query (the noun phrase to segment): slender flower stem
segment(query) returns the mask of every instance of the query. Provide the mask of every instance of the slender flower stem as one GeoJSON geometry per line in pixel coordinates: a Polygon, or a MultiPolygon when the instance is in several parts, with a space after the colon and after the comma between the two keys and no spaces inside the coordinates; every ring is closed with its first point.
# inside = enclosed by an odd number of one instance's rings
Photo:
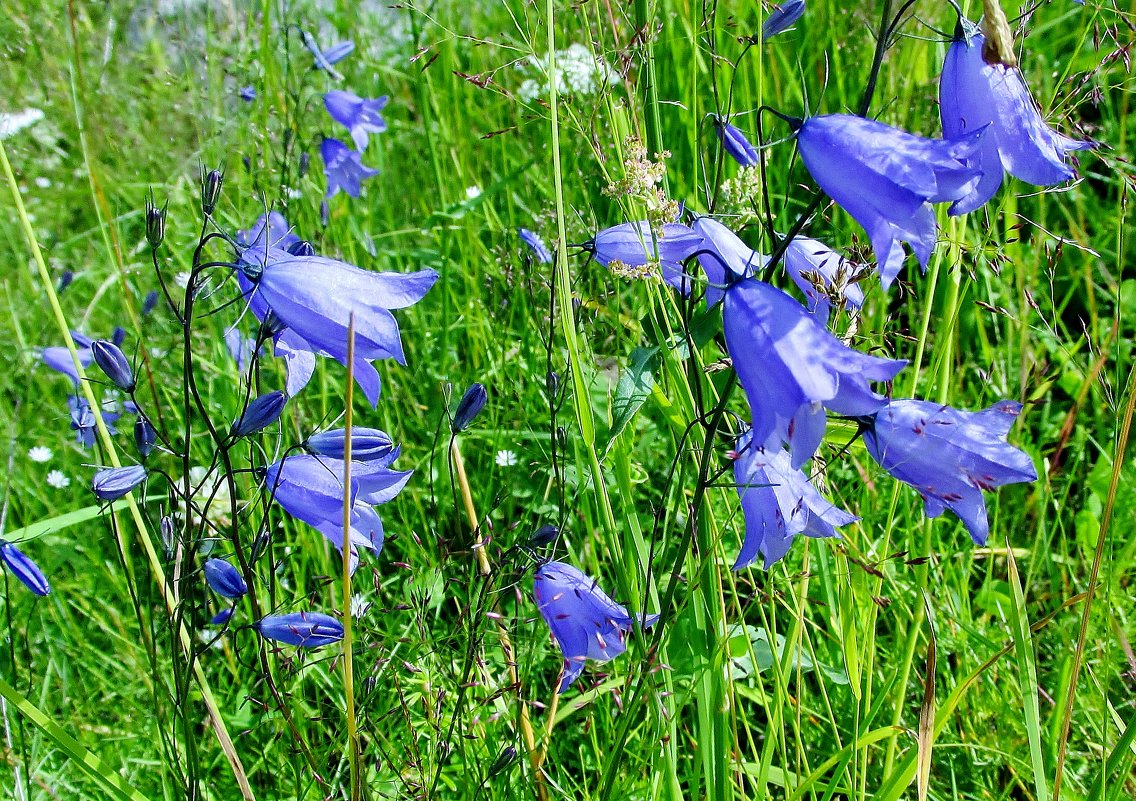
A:
{"type": "MultiPolygon", "coordinates": [[[[3,143],[0,140],[0,163],[9,187],[17,213],[59,330],[70,353],[80,381],[80,386],[95,417],[97,433],[112,467],[122,467],[102,413],[101,406],[94,396],[91,383],[87,381],[64,313],[28,215],[3,143]]],[[[191,659],[193,673],[209,716],[209,720],[236,780],[242,796],[247,801],[254,801],[254,796],[244,768],[220,712],[201,664],[191,659]]],[[[176,616],[178,605],[164,574],[161,563],[148,534],[147,526],[133,494],[129,492],[125,499],[155,581],[171,616],[176,616]]],[[[192,642],[188,631],[179,622],[176,635],[188,660],[192,654],[192,642]]],[[[126,552],[125,543],[120,543],[120,547],[126,552]]]]}
{"type": "Polygon", "coordinates": [[[355,319],[353,311],[349,318],[347,338],[345,409],[344,428],[344,477],[342,570],[343,660],[344,686],[351,780],[350,801],[359,801],[362,790],[360,768],[360,758],[354,695],[353,664],[353,630],[351,572],[351,514],[354,499],[351,488],[353,402],[355,335],[355,319]]]}

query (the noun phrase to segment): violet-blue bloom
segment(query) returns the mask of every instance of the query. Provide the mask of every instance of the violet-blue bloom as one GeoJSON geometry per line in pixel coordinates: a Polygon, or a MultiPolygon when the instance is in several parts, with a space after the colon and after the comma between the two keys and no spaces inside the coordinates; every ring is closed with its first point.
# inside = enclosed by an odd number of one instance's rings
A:
{"type": "Polygon", "coordinates": [[[389,100],[387,95],[372,99],[364,99],[350,92],[339,90],[334,90],[325,94],[324,99],[325,107],[332,118],[349,130],[356,148],[360,153],[366,149],[369,141],[369,134],[386,132],[387,126],[380,113],[389,100]]]}
{"type": "MultiPolygon", "coordinates": [[[[41,351],[41,358],[48,367],[70,378],[77,386],[80,380],[70,352],[66,346],[48,346],[41,351]]],[[[85,369],[93,363],[93,354],[91,350],[92,339],[75,331],[70,331],[75,345],[80,364],[85,369]]]]}
{"type": "Polygon", "coordinates": [[[486,404],[488,396],[485,386],[479,383],[473,383],[467,388],[458,404],[451,423],[451,431],[456,434],[468,429],[474,420],[480,413],[486,404]]]}
{"type": "Polygon", "coordinates": [[[144,415],[140,415],[136,421],[134,427],[134,433],[135,443],[140,455],[144,459],[148,457],[152,452],[157,442],[157,433],[153,426],[144,415]]]}
{"type": "Polygon", "coordinates": [[[689,281],[683,271],[683,262],[705,246],[701,235],[687,226],[677,223],[666,223],[653,231],[649,222],[644,220],[618,225],[601,231],[585,246],[602,265],[609,267],[613,261],[632,267],[643,267],[649,264],[658,264],[665,283],[685,293],[689,293],[689,281]]]}
{"type": "Polygon", "coordinates": [[[324,164],[327,183],[326,199],[333,197],[341,190],[352,197],[357,198],[361,195],[361,181],[379,174],[379,170],[366,167],[362,164],[360,152],[352,150],[337,139],[327,138],[321,143],[320,152],[324,164]]]}
{"type": "Polygon", "coordinates": [[[254,86],[250,85],[241,88],[238,92],[240,99],[248,103],[251,103],[255,101],[257,97],[257,92],[254,86]]]}
{"type": "Polygon", "coordinates": [[[936,221],[931,203],[958,201],[969,194],[980,179],[977,154],[987,129],[981,128],[952,140],[934,140],[921,137],[873,120],[842,114],[810,117],[797,128],[797,141],[802,160],[819,187],[865,228],[875,252],[881,283],[886,290],[897,275],[905,258],[901,242],[909,242],[922,268],[926,268],[936,241],[936,221]]]}
{"type": "Polygon", "coordinates": [[[861,266],[845,259],[838,253],[816,240],[797,236],[787,246],[782,259],[784,270],[806,296],[808,309],[822,320],[827,321],[831,308],[831,297],[838,283],[843,302],[843,307],[849,309],[860,308],[864,300],[864,294],[858,283],[849,280],[861,271],[861,266]]]}
{"type": "Polygon", "coordinates": [[[307,648],[317,648],[342,640],[344,635],[343,625],[338,619],[322,613],[312,612],[298,612],[266,616],[257,623],[257,630],[265,639],[289,645],[307,648]]]}
{"type": "Polygon", "coordinates": [[[724,225],[708,217],[698,217],[693,224],[693,230],[703,237],[705,252],[699,254],[698,260],[709,281],[705,296],[707,307],[712,307],[722,300],[726,286],[741,278],[753,276],[765,267],[768,258],[750,248],[732,231],[724,225]],[[725,268],[729,268],[729,276],[725,268]]]}
{"type": "Polygon", "coordinates": [[[739,570],[749,566],[761,556],[766,570],[786,555],[796,535],[825,538],[839,536],[835,528],[857,521],[857,517],[833,505],[818,492],[804,472],[791,466],[789,453],[785,449],[768,450],[753,444],[751,434],[748,430],[738,439],[736,447],[738,455],[734,463],[735,484],[741,501],[745,524],[745,534],[742,546],[733,568],[739,570]]]}
{"type": "Polygon", "coordinates": [[[355,317],[355,377],[371,404],[376,405],[380,391],[379,376],[370,361],[391,357],[403,365],[405,361],[397,322],[390,310],[404,308],[418,302],[437,280],[437,273],[430,269],[407,274],[368,272],[343,262],[320,256],[298,257],[274,250],[263,268],[242,261],[241,266],[246,279],[255,285],[250,295],[250,303],[254,308],[258,300],[272,310],[287,326],[287,344],[292,351],[304,350],[328,355],[346,365],[348,323],[353,312],[355,317]]]}
{"type": "Polygon", "coordinates": [[[0,559],[11,573],[33,593],[41,597],[50,594],[50,585],[47,579],[36,563],[19,550],[16,545],[0,540],[0,559]]]}
{"type": "Polygon", "coordinates": [[[211,618],[210,625],[217,626],[222,626],[228,623],[232,617],[235,611],[235,607],[228,607],[220,611],[211,618]]]}
{"type": "Polygon", "coordinates": [[[245,336],[238,328],[234,327],[226,330],[223,336],[226,347],[239,372],[243,373],[251,365],[253,356],[256,351],[256,336],[245,336]]]}
{"type": "Polygon", "coordinates": [[[135,379],[129,361],[117,344],[108,340],[95,340],[90,347],[94,361],[111,382],[120,389],[128,393],[133,391],[135,386],[135,379]]]}
{"type": "Polygon", "coordinates": [[[948,507],[963,521],[976,544],[983,545],[990,533],[983,492],[1006,484],[1036,481],[1037,472],[1029,456],[1005,440],[1022,407],[1017,402],[1001,401],[980,412],[969,412],[927,401],[904,399],[890,402],[867,420],[864,442],[872,458],[892,476],[916,489],[923,498],[927,517],[937,517],[948,507]]]}
{"type": "MultiPolygon", "coordinates": [[[[400,454],[400,446],[396,445],[387,433],[377,429],[360,427],[353,427],[351,433],[352,461],[374,463],[387,468],[400,454]]],[[[342,460],[345,456],[346,430],[341,428],[313,434],[304,444],[309,453],[342,460]]]]}
{"type": "MultiPolygon", "coordinates": [[[[342,460],[306,454],[289,456],[267,467],[265,484],[274,499],[292,516],[317,529],[338,548],[342,549],[344,540],[343,519],[345,464],[342,460]]],[[[390,501],[402,490],[414,471],[393,471],[388,465],[351,461],[351,529],[349,537],[353,559],[358,545],[380,553],[385,539],[381,519],[372,507],[390,501]]]]}
{"type": "Polygon", "coordinates": [[[343,76],[336,69],[332,66],[347,57],[354,49],[354,41],[346,40],[331,46],[325,50],[321,49],[313,36],[306,31],[301,30],[301,39],[304,45],[313,56],[314,61],[313,68],[325,70],[333,79],[342,80],[343,76]]]}
{"type": "MultiPolygon", "coordinates": [[[[626,635],[633,628],[634,620],[625,608],[608,597],[592,579],[573,566],[553,561],[542,565],[535,571],[533,593],[538,609],[548,625],[564,657],[562,677],[556,693],[563,693],[582,674],[585,658],[603,662],[613,659],[626,651],[626,635]]],[[[640,618],[642,628],[649,628],[658,620],[657,614],[640,618]]]]}
{"type": "Polygon", "coordinates": [[[1058,133],[1048,126],[1030,95],[1019,70],[999,64],[987,64],[982,57],[984,36],[973,31],[968,37],[962,30],[965,22],[949,48],[940,80],[940,107],[944,136],[952,140],[990,125],[976,154],[982,177],[972,191],[951,208],[957,213],[965,213],[981,207],[998,191],[1003,179],[1003,170],[1032,185],[1049,186],[1075,178],[1075,170],[1065,162],[1068,152],[1094,147],[1093,143],[1075,140],[1058,133]]]}
{"type": "Polygon", "coordinates": [[[522,241],[530,248],[538,262],[543,263],[553,263],[553,257],[541,237],[533,231],[523,228],[518,228],[518,233],[522,241]]]}
{"type": "Polygon", "coordinates": [[[247,584],[236,567],[226,560],[217,558],[211,558],[206,561],[203,571],[208,584],[213,591],[222,596],[231,599],[239,598],[245,595],[248,590],[247,584]]]}
{"type": "Polygon", "coordinates": [[[765,20],[761,27],[761,39],[771,39],[778,34],[784,32],[805,13],[805,0],[784,0],[765,20]]]}
{"type": "Polygon", "coordinates": [[[251,401],[240,418],[233,425],[229,435],[233,438],[240,438],[256,432],[276,422],[284,410],[288,397],[283,391],[273,391],[259,396],[251,401]]]}
{"type": "MultiPolygon", "coordinates": [[[[78,395],[69,395],[68,400],[71,427],[76,433],[76,441],[84,447],[89,448],[94,446],[97,436],[97,423],[96,418],[85,397],[78,395]]],[[[114,436],[118,434],[115,424],[121,416],[119,413],[103,409],[102,416],[109,435],[114,436]]]]}
{"type": "Polygon", "coordinates": [[[827,409],[838,414],[856,416],[875,413],[887,400],[869,389],[869,381],[890,381],[907,362],[869,356],[845,346],[796,300],[775,287],[753,278],[737,282],[727,289],[723,315],[727,349],[751,407],[754,443],[773,451],[788,443],[793,468],[798,468],[815,453],[825,434],[827,409]]]}
{"type": "Polygon", "coordinates": [[[252,228],[238,231],[235,237],[237,244],[242,250],[242,257],[246,256],[244,249],[253,248],[255,252],[246,254],[248,258],[262,264],[267,255],[267,248],[276,248],[286,250],[301,239],[292,229],[284,216],[276,211],[271,211],[259,216],[252,228]]]}
{"type": "Polygon", "coordinates": [[[99,471],[92,480],[92,489],[98,498],[105,501],[113,501],[123,497],[144,481],[147,476],[146,469],[139,465],[132,465],[118,468],[110,468],[99,471]]]}
{"type": "Polygon", "coordinates": [[[758,151],[749,141],[742,131],[728,122],[725,118],[714,114],[713,121],[723,148],[741,167],[753,167],[759,164],[760,156],[758,151]]]}

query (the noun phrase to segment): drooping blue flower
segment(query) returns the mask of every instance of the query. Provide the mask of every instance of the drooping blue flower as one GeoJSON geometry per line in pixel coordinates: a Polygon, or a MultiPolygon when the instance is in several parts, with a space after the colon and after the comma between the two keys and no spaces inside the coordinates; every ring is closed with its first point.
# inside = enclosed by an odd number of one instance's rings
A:
{"type": "Polygon", "coordinates": [[[246,257],[244,249],[252,248],[254,252],[246,254],[248,259],[262,263],[268,254],[268,248],[276,248],[286,250],[302,239],[294,232],[284,216],[275,210],[260,215],[251,228],[238,231],[235,236],[237,244],[242,250],[242,258],[246,257]]]}
{"type": "Polygon", "coordinates": [[[360,153],[349,148],[337,139],[327,138],[321,143],[320,152],[324,164],[327,183],[326,199],[333,197],[341,190],[351,197],[358,198],[361,193],[361,181],[379,174],[379,170],[369,168],[362,164],[360,153]]]}
{"type": "Polygon", "coordinates": [[[36,564],[13,544],[0,539],[0,559],[11,573],[33,593],[42,597],[50,594],[50,585],[46,577],[36,564]]]}
{"type": "MultiPolygon", "coordinates": [[[[41,351],[41,358],[48,367],[70,378],[78,387],[79,377],[70,352],[66,346],[48,346],[41,351]]],[[[80,364],[85,369],[92,364],[94,359],[91,349],[92,339],[75,331],[70,331],[75,345],[80,364]]]]}
{"type": "Polygon", "coordinates": [[[739,570],[752,565],[761,554],[766,570],[786,555],[796,535],[823,538],[839,536],[835,528],[857,521],[857,517],[833,505],[818,492],[804,472],[792,466],[789,453],[783,449],[769,450],[753,444],[751,433],[747,431],[739,437],[736,447],[738,455],[734,463],[735,484],[740,497],[745,524],[745,537],[733,569],[739,570]]]}
{"type": "MultiPolygon", "coordinates": [[[[274,499],[290,515],[317,529],[338,548],[342,549],[344,540],[343,521],[345,464],[342,460],[307,454],[287,457],[269,466],[266,472],[265,484],[274,499]]],[[[351,529],[349,538],[353,560],[357,545],[380,553],[385,539],[381,519],[372,507],[393,500],[405,485],[414,471],[396,471],[383,464],[353,461],[351,467],[351,529]]]]}
{"type": "Polygon", "coordinates": [[[251,85],[240,88],[238,92],[239,98],[247,103],[253,103],[257,98],[257,92],[255,87],[251,85]]]}
{"type": "Polygon", "coordinates": [[[529,247],[537,261],[541,263],[553,263],[553,257],[541,237],[533,231],[523,228],[518,228],[518,233],[522,241],[529,247]]]}
{"type": "Polygon", "coordinates": [[[203,573],[208,584],[213,591],[222,596],[231,599],[239,598],[245,595],[248,590],[247,584],[236,567],[226,560],[217,558],[211,558],[206,561],[203,573]]]}
{"type": "Polygon", "coordinates": [[[143,459],[147,458],[151,453],[157,442],[157,433],[150,421],[144,415],[140,415],[136,421],[134,427],[134,433],[135,443],[140,455],[143,459]]]}
{"type": "Polygon", "coordinates": [[[892,476],[916,489],[923,498],[927,517],[937,517],[948,507],[963,521],[976,544],[983,545],[990,533],[983,492],[1006,484],[1036,481],[1037,472],[1029,456],[1005,440],[1022,407],[1017,402],[1003,401],[979,412],[969,412],[927,401],[904,399],[892,401],[865,420],[864,442],[872,458],[892,476]]]}
{"type": "Polygon", "coordinates": [[[689,279],[684,275],[683,263],[704,246],[702,236],[687,226],[677,223],[665,223],[653,231],[649,221],[644,220],[618,225],[601,231],[585,245],[599,263],[610,268],[614,264],[632,268],[644,268],[650,265],[658,264],[661,270],[663,281],[684,293],[690,292],[689,279]]]}
{"type": "Polygon", "coordinates": [[[931,203],[958,201],[970,194],[980,177],[977,154],[986,129],[977,129],[957,139],[929,140],[873,120],[850,115],[838,114],[811,117],[799,125],[796,138],[803,163],[819,186],[866,230],[875,252],[882,285],[887,288],[899,272],[905,257],[901,242],[908,241],[924,270],[929,260],[936,241],[936,221],[931,203]]]}
{"type": "Polygon", "coordinates": [[[289,645],[307,648],[317,648],[340,641],[344,636],[344,628],[339,620],[326,614],[315,612],[297,612],[266,616],[257,623],[257,630],[265,639],[289,645]]]}
{"type": "Polygon", "coordinates": [[[239,328],[233,327],[226,330],[223,336],[226,347],[237,368],[238,372],[244,373],[249,367],[256,352],[256,337],[243,335],[239,328]]]}
{"type": "Polygon", "coordinates": [[[90,347],[94,361],[111,382],[120,389],[128,393],[133,391],[135,387],[135,380],[129,361],[117,344],[108,340],[95,340],[90,347]]]}
{"type": "Polygon", "coordinates": [[[760,156],[758,151],[749,141],[742,131],[728,122],[725,118],[714,114],[713,121],[723,148],[741,167],[753,167],[759,164],[760,156]]]}
{"type": "Polygon", "coordinates": [[[434,284],[438,276],[434,270],[428,269],[409,274],[368,272],[340,261],[320,256],[297,257],[278,250],[272,251],[264,267],[241,261],[241,270],[251,286],[250,307],[255,308],[258,301],[276,314],[288,329],[276,342],[286,339],[288,348],[327,355],[346,365],[348,323],[353,311],[355,318],[355,377],[371,404],[376,405],[380,390],[379,376],[370,361],[392,357],[402,365],[405,361],[397,322],[390,310],[404,308],[418,302],[434,284]]]}
{"type": "Polygon", "coordinates": [[[803,15],[806,9],[805,0],[783,0],[767,18],[762,27],[762,40],[767,40],[785,31],[803,15]]]}
{"type": "Polygon", "coordinates": [[[304,45],[314,57],[313,69],[321,69],[325,71],[336,80],[342,80],[343,76],[332,66],[347,57],[354,49],[354,41],[346,40],[333,45],[326,50],[322,50],[313,36],[306,31],[301,30],[301,39],[304,45]]]}
{"type": "Polygon", "coordinates": [[[797,236],[786,246],[782,261],[785,272],[807,297],[807,308],[823,321],[828,320],[834,293],[844,300],[842,306],[847,309],[860,308],[864,300],[864,294],[858,283],[850,280],[861,271],[861,266],[846,259],[819,241],[797,236]]]}
{"type": "Polygon", "coordinates": [[[133,465],[117,468],[108,468],[97,472],[92,481],[92,490],[100,500],[113,501],[125,496],[146,479],[147,475],[146,469],[139,465],[133,465]]]}
{"type": "Polygon", "coordinates": [[[951,140],[990,125],[977,152],[977,161],[983,175],[971,192],[951,207],[955,213],[965,213],[981,207],[998,191],[1003,179],[1003,170],[1031,185],[1049,186],[1075,178],[1075,170],[1065,162],[1068,152],[1094,147],[1093,143],[1071,139],[1058,133],[1048,126],[1030,95],[1019,70],[1000,64],[987,64],[982,57],[984,36],[972,31],[968,37],[961,26],[948,51],[940,80],[940,107],[944,136],[951,140]]]}
{"type": "MultiPolygon", "coordinates": [[[[563,693],[581,675],[585,659],[606,662],[626,652],[626,636],[633,628],[634,620],[624,607],[611,600],[597,585],[595,581],[573,566],[551,560],[538,568],[534,575],[534,599],[541,614],[548,625],[564,657],[562,677],[556,693],[563,693]]],[[[640,618],[642,628],[649,628],[658,620],[657,614],[640,618]]]]}
{"type": "MultiPolygon", "coordinates": [[[[76,441],[85,448],[90,448],[94,446],[97,436],[97,423],[96,418],[85,397],[78,395],[69,395],[68,400],[71,427],[76,433],[76,441]]],[[[121,415],[116,412],[103,409],[102,416],[109,435],[113,436],[117,434],[115,424],[121,415]]]]}
{"type": "Polygon", "coordinates": [[[154,289],[151,289],[142,300],[142,317],[148,317],[158,306],[158,290],[154,289]]]}
{"type": "Polygon", "coordinates": [[[235,607],[228,607],[223,609],[213,616],[210,621],[210,625],[217,626],[222,626],[228,623],[232,617],[235,611],[235,607]]]}
{"type": "MultiPolygon", "coordinates": [[[[353,427],[351,433],[352,461],[376,463],[385,467],[390,465],[400,454],[400,449],[386,432],[374,428],[353,427]]],[[[310,453],[337,459],[343,459],[345,454],[346,430],[341,428],[317,433],[309,437],[305,443],[305,447],[310,453]]]]}
{"type": "Polygon", "coordinates": [[[259,396],[251,401],[239,419],[234,423],[230,432],[230,437],[236,439],[255,433],[276,422],[284,410],[288,397],[283,391],[273,391],[259,396]]]}
{"type": "Polygon", "coordinates": [[[723,315],[726,346],[752,411],[753,443],[775,452],[784,443],[790,447],[792,468],[798,468],[814,454],[823,439],[826,426],[826,409],[842,415],[857,416],[871,414],[881,408],[887,400],[869,389],[869,381],[890,381],[907,362],[870,356],[847,347],[827,330],[821,322],[796,300],[779,289],[753,278],[733,284],[726,293],[723,315]]]}
{"type": "Polygon", "coordinates": [[[466,430],[480,413],[487,401],[488,397],[486,388],[481,383],[473,383],[467,388],[459,402],[451,423],[451,431],[456,434],[466,430]]]}
{"type": "Polygon", "coordinates": [[[698,217],[692,227],[703,239],[705,252],[699,254],[698,260],[709,281],[705,296],[707,307],[712,307],[722,300],[726,286],[738,279],[754,275],[765,267],[768,258],[750,248],[732,231],[721,223],[708,217],[698,217]]]}
{"type": "MultiPolygon", "coordinates": [[[[316,365],[316,355],[305,341],[286,328],[276,336],[275,355],[285,359],[286,371],[286,379],[285,390],[289,397],[295,397],[310,381],[316,365]]],[[[364,367],[360,384],[365,388],[365,392],[370,400],[372,393],[376,400],[380,391],[377,373],[370,379],[367,374],[368,370],[364,367]],[[373,385],[373,389],[366,392],[366,388],[373,385]]],[[[360,380],[359,365],[357,361],[356,366],[356,380],[360,380]]]]}
{"type": "Polygon", "coordinates": [[[387,126],[380,113],[389,100],[387,95],[372,99],[364,99],[350,92],[339,90],[334,90],[325,94],[324,99],[325,107],[332,118],[349,130],[357,150],[361,153],[367,148],[370,133],[381,133],[387,131],[387,126]]]}

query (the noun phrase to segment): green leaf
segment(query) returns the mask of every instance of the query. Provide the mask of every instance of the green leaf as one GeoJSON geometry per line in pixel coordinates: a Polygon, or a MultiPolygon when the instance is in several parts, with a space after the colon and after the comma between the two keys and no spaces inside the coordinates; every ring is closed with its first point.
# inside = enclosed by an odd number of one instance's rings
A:
{"type": "Polygon", "coordinates": [[[631,365],[621,373],[612,407],[612,422],[610,430],[601,454],[606,455],[614,442],[629,424],[651,394],[655,384],[653,371],[657,365],[659,348],[655,347],[649,348],[637,348],[631,353],[631,365]]]}

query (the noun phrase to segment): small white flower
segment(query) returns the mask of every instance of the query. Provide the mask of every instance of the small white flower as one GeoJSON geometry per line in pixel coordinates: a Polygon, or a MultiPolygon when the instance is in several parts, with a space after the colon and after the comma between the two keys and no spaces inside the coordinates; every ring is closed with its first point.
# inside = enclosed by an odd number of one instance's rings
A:
{"type": "Polygon", "coordinates": [[[52,185],[51,179],[41,176],[36,178],[35,179],[35,183],[39,188],[44,189],[50,188],[52,185]]]}
{"type": "Polygon", "coordinates": [[[51,449],[44,446],[34,446],[28,450],[28,456],[33,462],[40,463],[45,463],[49,461],[53,458],[53,453],[51,449]]]}
{"type": "Polygon", "coordinates": [[[302,198],[303,194],[302,190],[294,188],[288,187],[283,187],[283,192],[291,199],[298,199],[302,198]]]}
{"type": "Polygon", "coordinates": [[[62,489],[66,488],[70,485],[71,481],[61,470],[51,470],[46,477],[46,483],[50,486],[57,489],[62,489]]]}
{"type": "Polygon", "coordinates": [[[191,275],[188,271],[176,273],[174,277],[175,284],[184,289],[188,287],[191,275]]]}
{"type": "Polygon", "coordinates": [[[34,108],[28,108],[18,112],[8,113],[0,112],[0,139],[7,139],[17,133],[35,124],[44,118],[44,112],[34,108]]]}
{"type": "Polygon", "coordinates": [[[507,450],[499,450],[496,455],[495,460],[497,465],[501,467],[510,467],[516,465],[518,461],[517,456],[513,451],[507,450]]]}
{"type": "Polygon", "coordinates": [[[471,200],[475,199],[481,195],[482,191],[480,187],[476,185],[468,187],[465,191],[465,195],[467,200],[471,200]]]}

